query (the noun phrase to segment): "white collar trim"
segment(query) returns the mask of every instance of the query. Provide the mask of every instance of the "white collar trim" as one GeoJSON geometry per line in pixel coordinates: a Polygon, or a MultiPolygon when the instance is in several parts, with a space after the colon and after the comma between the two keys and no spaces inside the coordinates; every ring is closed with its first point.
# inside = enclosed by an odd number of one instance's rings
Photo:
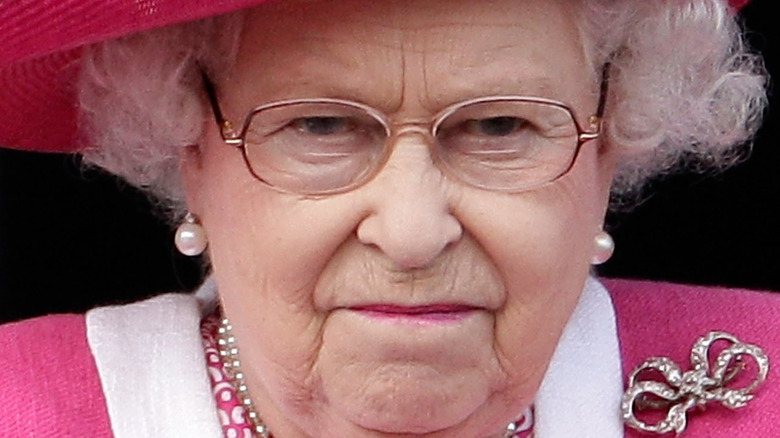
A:
{"type": "Polygon", "coordinates": [[[191,295],[167,294],[134,304],[101,308],[88,312],[86,320],[88,341],[95,360],[104,393],[112,430],[116,438],[139,438],[144,437],[167,438],[214,438],[223,436],[215,401],[209,381],[200,330],[201,314],[198,303],[191,295]]]}
{"type": "Polygon", "coordinates": [[[606,289],[595,278],[588,278],[578,304],[563,333],[552,359],[534,404],[536,421],[534,428],[534,438],[622,438],[625,434],[620,412],[620,402],[623,390],[622,377],[622,367],[614,307],[606,289]]]}

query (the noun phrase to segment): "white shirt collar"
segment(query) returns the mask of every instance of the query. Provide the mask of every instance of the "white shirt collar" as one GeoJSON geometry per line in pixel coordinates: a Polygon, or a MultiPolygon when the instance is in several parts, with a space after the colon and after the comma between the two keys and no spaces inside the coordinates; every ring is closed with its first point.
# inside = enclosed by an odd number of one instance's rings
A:
{"type": "Polygon", "coordinates": [[[535,401],[535,415],[534,438],[621,438],[625,435],[619,406],[623,391],[621,359],[614,307],[607,291],[596,279],[588,278],[578,304],[561,337],[535,401]]]}

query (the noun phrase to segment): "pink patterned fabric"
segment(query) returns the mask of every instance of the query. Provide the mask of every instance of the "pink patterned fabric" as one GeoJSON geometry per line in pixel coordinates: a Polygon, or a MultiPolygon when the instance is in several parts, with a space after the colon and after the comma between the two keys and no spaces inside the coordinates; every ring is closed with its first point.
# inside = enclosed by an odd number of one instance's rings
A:
{"type": "MultiPolygon", "coordinates": [[[[622,354],[624,378],[647,358],[654,356],[668,356],[686,371],[690,369],[690,349],[698,338],[714,330],[731,333],[744,342],[754,344],[764,349],[770,360],[770,371],[767,379],[747,407],[733,411],[716,404],[711,405],[704,411],[696,411],[688,414],[688,426],[683,436],[687,438],[742,437],[780,437],[780,294],[731,289],[628,280],[602,280],[612,296],[616,311],[622,354]]],[[[642,438],[648,436],[629,429],[624,438],[642,438]]]]}
{"type": "MultiPolygon", "coordinates": [[[[253,438],[252,430],[245,410],[238,399],[234,389],[225,371],[219,356],[219,351],[217,342],[218,338],[217,331],[220,324],[220,317],[213,315],[203,319],[201,326],[201,332],[206,358],[209,376],[216,402],[219,416],[222,426],[225,438],[253,438]]],[[[523,417],[518,422],[518,432],[512,438],[532,438],[533,416],[529,414],[527,418],[523,417]]]]}
{"type": "MultiPolygon", "coordinates": [[[[74,152],[83,148],[77,133],[77,107],[74,85],[79,73],[79,60],[83,46],[144,30],[215,15],[259,4],[269,0],[0,0],[0,109],[0,147],[46,152],[74,152]]],[[[731,5],[738,9],[750,0],[731,0],[731,5]]]]}
{"type": "Polygon", "coordinates": [[[512,438],[533,438],[533,430],[534,420],[531,412],[531,415],[527,415],[520,418],[517,422],[518,430],[512,438]]]}
{"type": "Polygon", "coordinates": [[[0,326],[0,438],[76,438],[80,437],[109,438],[112,434],[105,401],[93,358],[86,340],[85,319],[83,315],[56,315],[0,326]]]}
{"type": "Polygon", "coordinates": [[[225,438],[253,438],[253,432],[245,410],[239,400],[229,379],[219,355],[217,330],[220,324],[220,318],[216,316],[209,316],[201,322],[201,331],[206,357],[209,377],[217,404],[218,414],[221,423],[225,438]]]}

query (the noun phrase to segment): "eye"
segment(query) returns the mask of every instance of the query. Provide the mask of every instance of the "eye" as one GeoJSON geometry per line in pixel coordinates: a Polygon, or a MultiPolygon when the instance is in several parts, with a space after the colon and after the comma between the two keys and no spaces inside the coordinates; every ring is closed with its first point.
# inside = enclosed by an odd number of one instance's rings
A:
{"type": "Polygon", "coordinates": [[[319,117],[312,117],[300,118],[293,120],[290,124],[293,128],[304,133],[313,135],[324,136],[344,133],[353,130],[355,123],[346,117],[317,116],[319,117]]]}
{"type": "Polygon", "coordinates": [[[522,118],[507,116],[501,116],[482,119],[470,120],[466,121],[463,126],[465,131],[470,134],[477,135],[494,136],[498,137],[511,135],[527,126],[528,122],[522,118]]]}

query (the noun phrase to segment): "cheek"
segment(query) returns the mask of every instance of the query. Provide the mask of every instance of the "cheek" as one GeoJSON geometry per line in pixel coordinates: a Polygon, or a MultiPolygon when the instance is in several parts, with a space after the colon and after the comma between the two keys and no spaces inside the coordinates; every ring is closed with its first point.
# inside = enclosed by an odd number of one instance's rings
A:
{"type": "Polygon", "coordinates": [[[224,311],[232,320],[237,338],[241,340],[242,354],[248,355],[246,363],[258,364],[258,377],[292,372],[302,375],[281,377],[275,381],[303,381],[320,339],[323,316],[317,312],[312,303],[312,291],[324,267],[354,226],[348,209],[335,201],[312,201],[274,191],[253,178],[246,168],[239,152],[223,146],[205,147],[199,176],[200,198],[198,211],[209,238],[209,252],[224,311]]]}
{"type": "Polygon", "coordinates": [[[549,286],[556,284],[575,284],[581,287],[589,268],[593,247],[593,241],[603,219],[605,200],[598,181],[598,164],[595,154],[584,154],[571,172],[552,184],[532,192],[502,197],[483,198],[475,197],[476,213],[471,215],[471,223],[466,226],[478,239],[503,274],[511,298],[529,302],[552,295],[549,286]]]}
{"type": "Polygon", "coordinates": [[[590,267],[594,237],[602,220],[604,196],[598,183],[598,161],[595,153],[583,154],[571,173],[551,185],[527,194],[511,196],[483,205],[481,218],[489,218],[472,227],[477,238],[498,268],[505,282],[506,302],[496,317],[495,348],[510,375],[510,380],[521,386],[520,391],[535,391],[562,331],[577,302],[590,267]]]}
{"type": "Polygon", "coordinates": [[[246,167],[240,152],[219,142],[211,142],[203,148],[198,175],[198,212],[209,237],[209,254],[223,293],[229,293],[235,289],[241,290],[240,295],[250,301],[257,301],[263,291],[274,291],[273,297],[278,297],[286,291],[302,293],[313,286],[319,273],[333,253],[354,229],[354,214],[348,206],[335,200],[311,200],[273,190],[254,178],[246,167]]]}

